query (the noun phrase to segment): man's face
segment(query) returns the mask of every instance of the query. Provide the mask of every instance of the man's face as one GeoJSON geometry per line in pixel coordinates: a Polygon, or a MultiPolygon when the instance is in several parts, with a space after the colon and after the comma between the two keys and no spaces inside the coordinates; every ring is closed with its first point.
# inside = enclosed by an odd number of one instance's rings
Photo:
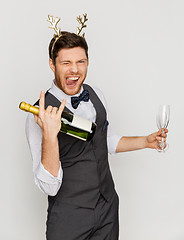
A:
{"type": "Polygon", "coordinates": [[[56,63],[57,64],[53,65],[51,58],[49,63],[51,68],[55,74],[56,86],[62,90],[62,91],[68,95],[74,95],[80,92],[82,83],[83,83],[86,77],[87,73],[88,64],[88,60],[84,49],[80,47],[73,47],[75,48],[65,49],[61,49],[58,53],[58,55],[56,59],[56,63]]]}

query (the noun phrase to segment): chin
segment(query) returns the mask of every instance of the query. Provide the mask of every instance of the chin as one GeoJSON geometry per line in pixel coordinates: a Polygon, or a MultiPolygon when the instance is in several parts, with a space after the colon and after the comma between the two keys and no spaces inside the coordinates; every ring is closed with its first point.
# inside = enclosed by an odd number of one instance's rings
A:
{"type": "Polygon", "coordinates": [[[74,95],[80,92],[80,88],[76,88],[78,89],[66,89],[65,93],[68,95],[74,95]]]}
{"type": "Polygon", "coordinates": [[[77,86],[70,88],[68,87],[64,90],[67,90],[64,92],[68,95],[74,95],[79,93],[81,89],[81,87],[82,85],[78,86],[77,86]]]}

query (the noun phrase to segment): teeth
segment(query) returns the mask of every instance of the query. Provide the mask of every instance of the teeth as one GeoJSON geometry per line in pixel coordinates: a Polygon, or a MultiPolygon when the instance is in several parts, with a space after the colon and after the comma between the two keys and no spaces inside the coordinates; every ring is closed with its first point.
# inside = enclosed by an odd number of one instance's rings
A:
{"type": "Polygon", "coordinates": [[[79,77],[71,77],[66,79],[74,81],[79,79],[79,77]]]}

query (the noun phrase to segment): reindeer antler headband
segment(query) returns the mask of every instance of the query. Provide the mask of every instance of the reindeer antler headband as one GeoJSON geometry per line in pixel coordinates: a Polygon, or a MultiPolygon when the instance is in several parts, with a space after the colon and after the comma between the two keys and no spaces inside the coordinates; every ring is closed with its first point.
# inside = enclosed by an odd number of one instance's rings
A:
{"type": "MultiPolygon", "coordinates": [[[[48,15],[48,17],[47,21],[51,23],[51,27],[50,25],[49,28],[54,29],[54,30],[56,34],[53,35],[53,37],[55,40],[52,46],[51,53],[51,55],[53,55],[53,51],[55,44],[60,37],[62,36],[61,29],[57,27],[58,22],[59,24],[60,19],[59,17],[55,17],[51,15],[48,15]]],[[[84,23],[87,21],[88,21],[87,16],[87,14],[83,14],[82,18],[80,15],[76,18],[80,25],[81,26],[77,27],[77,35],[82,36],[80,37],[84,37],[85,33],[81,34],[83,28],[87,27],[88,26],[84,23]]]]}

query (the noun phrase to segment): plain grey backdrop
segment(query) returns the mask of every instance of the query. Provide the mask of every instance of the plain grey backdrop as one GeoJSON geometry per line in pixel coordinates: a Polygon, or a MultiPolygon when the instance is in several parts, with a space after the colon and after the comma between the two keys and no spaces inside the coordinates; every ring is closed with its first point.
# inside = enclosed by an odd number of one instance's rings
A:
{"type": "Polygon", "coordinates": [[[136,136],[147,135],[157,130],[155,118],[159,104],[165,103],[171,105],[171,120],[169,126],[168,140],[170,147],[167,153],[161,154],[154,150],[149,149],[110,156],[110,163],[120,200],[120,240],[184,240],[184,196],[183,127],[184,111],[183,107],[184,51],[184,31],[183,27],[184,19],[184,2],[180,0],[124,0],[104,1],[72,0],[68,1],[56,0],[34,0],[30,1],[16,0],[1,1],[0,16],[1,23],[0,54],[1,66],[0,70],[1,82],[1,157],[0,180],[1,187],[0,222],[0,240],[44,240],[47,203],[47,197],[35,186],[32,171],[32,161],[25,135],[25,121],[27,114],[18,109],[20,101],[35,102],[38,98],[41,90],[48,90],[54,77],[48,65],[48,44],[54,33],[48,28],[47,15],[50,14],[61,17],[60,25],[61,29],[75,32],[78,25],[76,18],[79,14],[88,13],[89,21],[85,30],[89,48],[90,64],[86,82],[101,89],[106,97],[110,116],[110,123],[115,131],[125,136],[136,136]]]}

